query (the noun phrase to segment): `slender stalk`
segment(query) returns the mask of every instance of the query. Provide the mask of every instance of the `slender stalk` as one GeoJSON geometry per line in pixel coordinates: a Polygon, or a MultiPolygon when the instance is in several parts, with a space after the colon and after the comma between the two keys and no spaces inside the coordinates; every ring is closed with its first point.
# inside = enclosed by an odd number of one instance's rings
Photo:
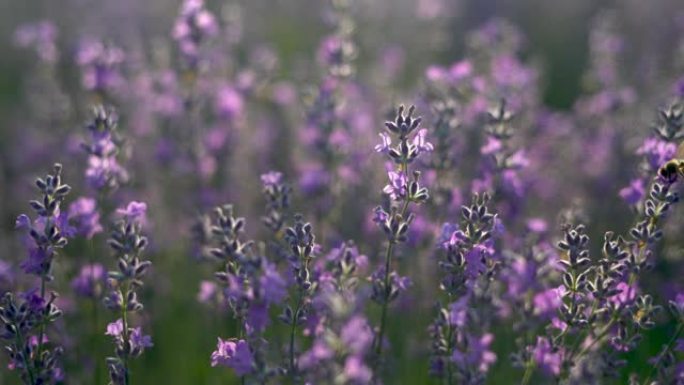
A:
{"type": "Polygon", "coordinates": [[[670,340],[663,351],[663,354],[659,356],[657,361],[651,368],[643,384],[644,385],[649,385],[649,382],[652,377],[660,364],[663,357],[667,352],[671,350],[673,346],[676,342],[681,334],[684,330],[684,322],[680,322],[675,333],[670,340]]]}
{"type": "Polygon", "coordinates": [[[385,261],[385,278],[384,276],[385,293],[384,300],[382,305],[380,325],[378,335],[376,342],[376,356],[378,360],[381,355],[382,351],[382,341],[384,337],[384,334],[389,297],[391,293],[390,287],[389,270],[391,263],[393,252],[394,246],[394,242],[390,241],[386,252],[385,261]]]}
{"type": "Polygon", "coordinates": [[[129,285],[127,281],[124,286],[123,297],[122,312],[123,334],[124,343],[123,341],[124,350],[123,355],[124,377],[124,385],[129,385],[130,383],[129,374],[128,357],[130,346],[128,332],[127,305],[128,306],[127,298],[127,294],[129,290],[129,285]]]}
{"type": "MultiPolygon", "coordinates": [[[[98,308],[100,303],[96,292],[93,290],[91,315],[92,321],[92,332],[91,345],[92,353],[96,358],[100,353],[100,347],[98,342],[99,332],[99,319],[98,308]]],[[[97,278],[95,275],[95,259],[94,257],[96,249],[93,239],[91,237],[89,244],[90,247],[89,260],[91,272],[91,280],[94,285],[97,278]]],[[[96,382],[99,382],[101,377],[101,363],[99,359],[95,359],[94,377],[96,382]]],[[[99,203],[100,199],[98,198],[97,205],[100,207],[99,203]]]]}
{"type": "MultiPolygon", "coordinates": [[[[45,331],[45,322],[42,318],[41,320],[38,343],[37,355],[40,359],[43,347],[43,342],[45,331]]],[[[46,280],[45,275],[41,275],[41,282],[40,295],[43,302],[45,302],[46,280]]]]}
{"type": "MultiPolygon", "coordinates": [[[[396,241],[390,240],[386,251],[385,260],[384,283],[385,291],[384,299],[382,304],[380,324],[375,348],[376,366],[378,365],[382,352],[383,341],[386,325],[387,310],[391,293],[390,280],[390,270],[394,247],[396,241]]],[[[406,214],[410,201],[407,193],[400,214],[403,219],[406,214]]],[[[402,164],[401,168],[408,178],[408,165],[405,160],[402,164]]],[[[408,186],[405,187],[408,191],[408,186]]]]}
{"type": "Polygon", "coordinates": [[[453,337],[453,329],[450,323],[448,323],[447,341],[447,356],[449,357],[446,364],[447,366],[447,385],[453,385],[453,373],[451,359],[450,359],[452,352],[452,346],[451,342],[453,337]]]}
{"type": "Polygon", "coordinates": [[[295,364],[295,359],[294,346],[296,330],[297,322],[301,310],[302,302],[302,297],[301,292],[298,296],[297,302],[294,313],[290,332],[289,351],[289,361],[290,375],[293,379],[296,371],[295,364]]]}
{"type": "Polygon", "coordinates": [[[535,366],[531,359],[529,362],[527,362],[525,371],[523,377],[521,381],[521,385],[528,385],[533,375],[535,366]]]}
{"type": "MultiPolygon", "coordinates": [[[[22,351],[22,360],[25,367],[27,373],[28,373],[31,385],[37,384],[36,383],[35,378],[33,371],[29,362],[25,354],[24,355],[22,351]]],[[[19,331],[18,327],[17,329],[16,339],[17,347],[20,348],[24,346],[24,341],[23,337],[19,331]]]]}

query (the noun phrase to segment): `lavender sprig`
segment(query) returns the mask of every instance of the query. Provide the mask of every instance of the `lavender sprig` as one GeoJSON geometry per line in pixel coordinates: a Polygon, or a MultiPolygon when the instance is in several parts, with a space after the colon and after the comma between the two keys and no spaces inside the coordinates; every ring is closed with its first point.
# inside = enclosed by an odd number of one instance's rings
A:
{"type": "Polygon", "coordinates": [[[210,223],[211,232],[210,253],[221,262],[221,268],[215,275],[218,281],[225,286],[224,294],[231,312],[238,322],[237,338],[224,340],[219,338],[216,351],[211,354],[211,366],[220,365],[230,367],[240,376],[243,384],[249,377],[260,383],[264,383],[274,376],[282,374],[282,370],[268,366],[266,360],[266,342],[262,336],[268,324],[270,306],[280,302],[286,297],[286,283],[274,266],[263,257],[255,253],[252,247],[253,241],[242,241],[245,219],[234,217],[232,205],[225,205],[214,209],[214,219],[210,223]]]}
{"type": "Polygon", "coordinates": [[[315,237],[311,223],[304,222],[304,218],[298,214],[295,218],[294,226],[287,228],[285,232],[285,239],[290,247],[291,253],[290,260],[293,274],[296,284],[296,297],[294,311],[289,305],[285,308],[283,313],[280,318],[284,322],[290,326],[288,374],[295,380],[299,369],[295,357],[295,338],[297,326],[302,325],[307,319],[307,314],[309,310],[311,298],[317,288],[317,283],[313,278],[311,272],[311,262],[315,255],[315,237]]]}
{"type": "Polygon", "coordinates": [[[429,329],[432,339],[431,374],[444,379],[447,384],[453,384],[456,379],[458,383],[475,384],[483,382],[489,365],[495,361],[496,355],[488,349],[494,336],[486,331],[486,317],[490,283],[499,268],[499,264],[494,257],[493,240],[498,224],[497,214],[490,212],[488,206],[490,198],[487,194],[474,196],[471,205],[462,207],[460,225],[445,224],[440,245],[447,253],[439,263],[440,270],[445,273],[440,282],[440,289],[446,293],[449,302],[448,306],[438,306],[438,317],[429,329]]]}
{"type": "Polygon", "coordinates": [[[125,143],[117,131],[118,117],[115,110],[111,107],[106,107],[102,105],[98,105],[92,108],[92,119],[86,127],[90,135],[89,141],[82,144],[82,148],[88,153],[88,167],[85,174],[86,180],[91,188],[101,194],[115,190],[122,184],[127,182],[129,178],[128,171],[119,163],[118,158],[125,143]]]}
{"type": "Polygon", "coordinates": [[[409,180],[410,166],[420,155],[433,149],[433,145],[426,141],[427,129],[419,129],[421,118],[413,118],[414,106],[411,106],[404,116],[404,107],[400,106],[394,121],[385,123],[387,131],[399,141],[398,145],[392,146],[392,138],[386,133],[381,133],[382,143],[375,147],[376,151],[385,153],[388,157],[397,167],[396,171],[388,171],[390,182],[383,190],[391,198],[391,205],[389,213],[379,206],[375,210],[375,222],[384,230],[388,243],[383,266],[372,277],[372,299],[381,306],[381,314],[380,323],[374,342],[374,350],[377,362],[381,359],[387,314],[387,309],[390,302],[396,299],[400,291],[406,288],[406,280],[398,276],[396,272],[391,271],[393,254],[396,244],[407,241],[407,235],[410,225],[413,220],[413,214],[408,214],[408,208],[411,203],[421,204],[429,198],[428,190],[419,183],[420,172],[415,171],[411,180],[409,180]]]}
{"type": "Polygon", "coordinates": [[[24,301],[19,304],[11,294],[6,295],[0,308],[0,318],[5,327],[2,338],[11,342],[7,347],[11,360],[11,365],[22,369],[21,379],[27,384],[53,383],[60,379],[62,374],[57,361],[62,351],[60,347],[46,348],[46,327],[62,315],[54,302],[58,295],[52,291],[47,298],[46,285],[55,278],[51,275],[54,260],[60,249],[67,245],[67,237],[73,235],[73,230],[69,225],[66,213],[61,212],[61,205],[71,188],[62,182],[61,176],[62,168],[61,164],[55,164],[53,173],[36,180],[36,184],[42,195],[41,200],[34,200],[29,203],[39,217],[33,221],[24,213],[17,218],[17,227],[28,231],[32,244],[28,247],[29,255],[21,265],[22,269],[28,274],[37,275],[40,279],[40,289],[35,289],[24,294],[24,301]]]}
{"type": "Polygon", "coordinates": [[[108,325],[105,334],[110,336],[114,339],[115,347],[115,356],[106,357],[111,385],[127,385],[131,384],[130,375],[130,359],[138,357],[143,353],[145,349],[153,346],[151,337],[143,334],[141,327],[132,327],[129,313],[139,313],[144,307],[138,299],[137,290],[143,286],[142,279],[150,268],[152,262],[142,259],[142,253],[148,244],[148,239],[142,233],[142,225],[147,207],[145,203],[131,202],[126,208],[117,210],[118,214],[122,215],[122,219],[115,225],[108,243],[117,259],[117,269],[108,272],[108,278],[110,291],[104,302],[108,309],[119,313],[120,318],[108,325]]]}

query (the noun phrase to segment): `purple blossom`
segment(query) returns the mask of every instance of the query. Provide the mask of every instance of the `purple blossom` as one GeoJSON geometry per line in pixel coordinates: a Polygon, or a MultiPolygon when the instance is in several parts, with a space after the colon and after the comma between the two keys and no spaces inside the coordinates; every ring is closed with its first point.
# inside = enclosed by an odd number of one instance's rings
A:
{"type": "Polygon", "coordinates": [[[218,337],[217,349],[211,354],[211,366],[224,366],[232,368],[238,376],[243,376],[252,372],[254,364],[254,359],[250,348],[247,342],[243,340],[223,340],[218,337]]]}
{"type": "Polygon", "coordinates": [[[107,325],[105,335],[108,335],[116,338],[120,338],[123,336],[124,328],[123,320],[121,319],[117,319],[117,320],[107,325]]]}
{"type": "Polygon", "coordinates": [[[451,358],[459,367],[466,368],[477,368],[477,370],[483,373],[488,371],[489,367],[496,361],[496,354],[489,350],[489,348],[494,338],[493,334],[487,333],[480,337],[467,335],[466,337],[468,349],[465,353],[459,350],[455,350],[451,358]]]}
{"type": "Polygon", "coordinates": [[[341,331],[340,336],[341,341],[348,350],[353,354],[363,354],[370,346],[373,340],[373,333],[365,317],[358,315],[351,318],[344,326],[341,331]]]}
{"type": "Polygon", "coordinates": [[[71,285],[78,296],[98,298],[101,294],[106,281],[106,272],[104,268],[101,264],[96,263],[91,265],[84,265],[81,270],[78,276],[72,280],[71,285]]]}
{"type": "Polygon", "coordinates": [[[268,305],[263,302],[255,302],[251,303],[247,312],[247,316],[245,322],[247,329],[250,333],[255,332],[263,332],[266,328],[269,323],[268,305]]]}
{"type": "Polygon", "coordinates": [[[384,187],[383,192],[389,195],[391,199],[397,201],[402,199],[406,197],[407,190],[407,178],[403,171],[389,171],[388,175],[390,183],[384,187]]]}
{"type": "Polygon", "coordinates": [[[198,301],[202,303],[207,303],[211,301],[216,295],[219,292],[217,284],[213,281],[203,280],[200,284],[200,289],[197,295],[198,301]]]}
{"type": "Polygon", "coordinates": [[[625,187],[619,191],[619,195],[627,204],[631,205],[635,205],[639,203],[643,199],[645,195],[645,190],[644,181],[638,178],[632,180],[629,185],[625,187]]]}
{"type": "Polygon", "coordinates": [[[263,273],[259,279],[260,286],[262,290],[263,297],[268,304],[276,304],[282,301],[287,294],[287,283],[281,276],[274,265],[266,263],[263,269],[263,273]]]}
{"type": "Polygon", "coordinates": [[[391,147],[391,138],[387,133],[383,132],[382,131],[379,135],[381,139],[382,142],[374,147],[375,151],[377,152],[381,152],[385,153],[388,152],[391,147]]]}
{"type": "Polygon", "coordinates": [[[68,216],[71,221],[75,222],[75,227],[78,234],[90,239],[95,235],[103,231],[103,229],[100,223],[100,215],[97,209],[95,199],[84,197],[80,197],[69,206],[68,216]]]}
{"type": "Polygon", "coordinates": [[[143,202],[131,201],[125,207],[119,208],[116,211],[117,214],[125,218],[130,221],[137,221],[144,222],[147,210],[147,204],[143,202]]]}
{"type": "Polygon", "coordinates": [[[149,335],[144,335],[140,327],[136,327],[131,329],[129,338],[130,342],[131,350],[138,352],[137,354],[141,354],[145,348],[149,348],[153,346],[152,340],[149,335]]]}
{"type": "Polygon", "coordinates": [[[563,303],[562,300],[564,293],[564,287],[561,287],[549,289],[536,294],[533,299],[534,309],[535,314],[542,317],[549,318],[554,315],[563,303]]]}
{"type": "Polygon", "coordinates": [[[35,51],[41,60],[48,63],[55,63],[58,59],[58,51],[56,46],[56,42],[58,35],[57,27],[50,21],[45,20],[37,22],[22,25],[14,32],[14,41],[17,46],[24,48],[29,48],[35,51]]]}
{"type": "Polygon", "coordinates": [[[449,323],[453,326],[461,328],[465,326],[467,321],[468,310],[469,304],[469,297],[464,296],[449,305],[449,323]]]}
{"type": "Polygon", "coordinates": [[[345,362],[344,370],[344,374],[346,378],[356,383],[363,384],[369,384],[372,379],[372,373],[370,369],[363,362],[359,357],[355,356],[350,356],[345,362]]]}
{"type": "Polygon", "coordinates": [[[629,305],[633,303],[636,298],[637,294],[637,289],[633,285],[631,286],[625,282],[621,282],[617,284],[616,288],[619,292],[614,296],[609,299],[616,305],[624,307],[629,305]]]}
{"type": "Polygon", "coordinates": [[[219,28],[214,15],[206,9],[203,0],[185,0],[182,4],[179,15],[173,27],[172,36],[177,43],[181,52],[191,67],[196,67],[201,45],[206,39],[218,35],[219,28]]]}
{"type": "Polygon", "coordinates": [[[280,172],[275,171],[271,171],[269,172],[260,176],[261,181],[264,186],[276,186],[281,184],[283,179],[283,174],[280,172]]]}
{"type": "Polygon", "coordinates": [[[554,349],[548,339],[541,337],[537,337],[537,342],[532,351],[533,358],[538,366],[544,371],[550,374],[556,375],[560,374],[561,366],[563,358],[562,357],[562,352],[554,349]]]}
{"type": "Polygon", "coordinates": [[[81,79],[83,87],[87,90],[100,92],[111,91],[121,86],[125,82],[120,68],[124,61],[125,57],[124,51],[118,47],[106,44],[101,41],[92,39],[87,39],[82,41],[77,52],[76,61],[81,68],[81,79]]]}
{"type": "Polygon", "coordinates": [[[676,145],[656,138],[648,138],[637,150],[637,155],[643,155],[650,166],[651,170],[656,170],[662,166],[665,163],[673,158],[676,152],[676,145]]]}
{"type": "MultiPolygon", "coordinates": [[[[413,145],[421,152],[430,152],[434,150],[434,146],[428,142],[426,138],[428,131],[427,129],[419,129],[413,139],[413,145]]],[[[377,146],[376,149],[377,152],[377,146]]]]}
{"type": "Polygon", "coordinates": [[[242,115],[244,107],[243,97],[237,90],[229,86],[221,88],[217,93],[215,103],[215,108],[218,115],[227,119],[234,119],[238,118],[242,115]]]}

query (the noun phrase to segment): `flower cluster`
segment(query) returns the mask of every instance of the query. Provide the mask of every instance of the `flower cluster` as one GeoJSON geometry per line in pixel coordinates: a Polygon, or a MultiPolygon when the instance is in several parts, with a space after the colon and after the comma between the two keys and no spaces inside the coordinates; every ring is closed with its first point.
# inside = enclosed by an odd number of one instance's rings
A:
{"type": "Polygon", "coordinates": [[[214,15],[206,9],[203,0],[185,0],[182,5],[179,15],[174,25],[172,34],[173,38],[177,43],[180,51],[187,65],[190,69],[195,69],[198,64],[199,50],[203,41],[210,37],[217,35],[218,31],[218,27],[214,15]]]}
{"type": "Polygon", "coordinates": [[[117,132],[118,117],[113,109],[99,105],[93,108],[93,117],[87,126],[90,136],[89,141],[82,144],[83,149],[88,153],[88,167],[86,171],[86,179],[91,188],[98,192],[105,192],[114,190],[121,184],[126,182],[129,177],[127,172],[118,161],[117,158],[124,144],[122,139],[117,132]]]}
{"type": "Polygon", "coordinates": [[[0,339],[4,348],[0,384],[72,384],[193,383],[377,385],[402,384],[684,385],[684,282],[681,194],[684,175],[684,21],[675,0],[623,2],[614,10],[567,1],[562,6],[526,7],[527,0],[496,9],[499,18],[484,19],[492,8],[473,0],[362,1],[342,0],[310,1],[297,9],[292,1],[186,0],[170,2],[114,1],[103,7],[64,1],[47,21],[30,6],[20,12],[0,12],[0,25],[17,25],[12,41],[28,55],[0,51],[10,82],[0,82],[0,124],[0,223],[16,224],[19,235],[0,225],[0,339]],[[27,214],[20,214],[33,187],[24,181],[51,158],[64,162],[36,182],[39,192],[27,214]],[[527,38],[530,10],[550,24],[566,17],[554,33],[527,38]],[[571,33],[558,46],[586,46],[586,59],[575,50],[556,50],[553,39],[588,26],[586,33],[571,33]],[[411,100],[416,106],[392,108],[399,99],[411,100]],[[470,32],[461,29],[481,19],[485,22],[470,32]],[[521,29],[504,18],[514,12],[521,29]],[[659,106],[651,121],[643,113],[659,106]],[[581,24],[566,16],[587,16],[581,24]]]}
{"type": "Polygon", "coordinates": [[[105,43],[99,40],[88,39],[81,42],[78,49],[77,54],[76,61],[81,71],[81,82],[84,89],[102,97],[118,90],[124,84],[124,77],[121,71],[121,67],[125,59],[125,52],[120,48],[111,44],[105,43]]]}
{"type": "Polygon", "coordinates": [[[485,194],[481,196],[474,196],[471,206],[463,206],[460,225],[444,224],[441,247],[447,253],[438,264],[444,275],[439,286],[447,294],[447,301],[452,302],[444,306],[439,306],[437,318],[430,328],[432,344],[431,371],[433,375],[443,378],[450,384],[455,383],[479,384],[483,381],[490,365],[495,362],[496,356],[489,348],[493,340],[493,335],[486,330],[486,324],[490,322],[488,314],[493,307],[489,285],[500,268],[494,250],[494,237],[497,233],[498,221],[497,215],[488,211],[489,196],[485,194]]]}
{"type": "Polygon", "coordinates": [[[235,218],[231,204],[214,208],[214,215],[210,219],[211,236],[208,240],[211,246],[210,254],[221,263],[221,268],[214,276],[224,288],[224,295],[232,314],[238,322],[239,338],[223,340],[219,337],[216,351],[211,354],[211,364],[230,367],[240,376],[249,376],[263,381],[277,374],[277,368],[267,367],[262,335],[269,323],[269,307],[280,302],[286,297],[286,282],[274,266],[263,257],[254,253],[251,241],[241,241],[245,223],[244,218],[235,218]]]}

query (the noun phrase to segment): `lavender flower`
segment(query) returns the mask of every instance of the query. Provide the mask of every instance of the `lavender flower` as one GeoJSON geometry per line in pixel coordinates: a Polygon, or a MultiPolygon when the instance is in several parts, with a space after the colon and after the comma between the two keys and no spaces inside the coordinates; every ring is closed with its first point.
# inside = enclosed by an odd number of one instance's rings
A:
{"type": "Polygon", "coordinates": [[[96,264],[82,266],[78,276],[72,280],[71,286],[78,296],[90,298],[100,298],[104,290],[107,278],[105,268],[100,264],[96,263],[96,264]]]}
{"type": "Polygon", "coordinates": [[[88,153],[88,167],[85,175],[89,186],[98,192],[103,192],[115,190],[121,184],[127,182],[129,177],[127,172],[120,164],[117,158],[124,144],[117,131],[118,117],[113,109],[102,106],[97,106],[93,108],[93,119],[88,123],[87,128],[90,134],[90,140],[82,145],[83,149],[88,153]]]}
{"type": "Polygon", "coordinates": [[[8,342],[6,348],[10,357],[10,366],[20,370],[20,376],[24,383],[33,385],[42,383],[53,384],[60,380],[62,375],[58,360],[62,352],[61,348],[50,343],[46,334],[46,327],[57,320],[63,313],[54,303],[58,295],[54,292],[46,293],[46,284],[53,280],[52,271],[53,263],[58,251],[67,244],[67,238],[72,232],[65,214],[60,213],[60,206],[71,189],[68,185],[62,183],[61,174],[63,167],[59,164],[55,164],[53,174],[49,174],[44,178],[38,178],[35,183],[42,195],[41,199],[30,201],[31,206],[39,217],[33,221],[23,213],[17,220],[17,227],[28,231],[33,244],[29,245],[29,256],[21,265],[24,272],[40,277],[40,287],[23,294],[23,303],[18,303],[10,292],[6,294],[0,307],[0,320],[4,326],[2,338],[8,342]]]}
{"type": "Polygon", "coordinates": [[[116,90],[122,86],[124,78],[121,72],[121,67],[125,59],[125,53],[121,48],[93,39],[82,40],[77,53],[76,62],[81,68],[81,79],[82,85],[86,90],[95,92],[97,94],[103,96],[116,90]]]}
{"type": "MultiPolygon", "coordinates": [[[[398,144],[386,150],[387,157],[397,165],[398,170],[389,172],[390,183],[382,191],[390,196],[392,204],[390,213],[379,207],[375,210],[378,225],[382,228],[385,233],[388,243],[384,266],[379,268],[371,278],[374,294],[371,298],[381,305],[382,310],[379,329],[374,341],[374,348],[376,362],[380,361],[383,347],[388,305],[391,301],[396,299],[399,292],[405,288],[405,279],[399,277],[395,272],[391,271],[394,248],[397,243],[406,241],[409,228],[413,218],[413,214],[409,214],[408,210],[410,203],[420,204],[426,201],[429,197],[427,189],[419,184],[419,172],[414,172],[411,181],[405,176],[409,174],[411,164],[422,154],[432,148],[424,139],[424,132],[418,129],[422,118],[413,118],[414,106],[408,108],[408,113],[404,116],[404,107],[400,106],[394,121],[384,123],[388,132],[398,140],[398,144]]],[[[383,142],[390,142],[383,137],[383,142]]]]}
{"type": "Polygon", "coordinates": [[[180,13],[174,25],[172,35],[174,39],[178,43],[179,49],[188,67],[192,70],[196,69],[198,62],[200,45],[208,38],[217,35],[218,31],[218,26],[214,15],[206,9],[203,0],[185,0],[181,7],[180,13]]]}
{"type": "Polygon", "coordinates": [[[100,223],[100,213],[99,213],[94,199],[85,197],[81,197],[70,204],[68,212],[69,219],[73,222],[78,234],[90,240],[95,235],[103,231],[102,225],[100,223]]]}
{"type": "Polygon", "coordinates": [[[130,314],[139,312],[143,309],[143,305],[138,299],[137,291],[143,284],[142,280],[152,263],[140,258],[148,243],[147,238],[142,235],[142,225],[141,220],[145,213],[146,204],[137,202],[130,202],[125,209],[116,210],[122,217],[115,226],[108,242],[117,259],[117,269],[108,273],[108,294],[104,300],[105,306],[112,311],[119,312],[121,318],[107,326],[106,334],[112,336],[115,346],[115,356],[106,357],[107,366],[112,384],[128,385],[130,381],[130,372],[129,363],[130,359],[140,356],[145,349],[152,346],[151,338],[143,334],[141,327],[131,327],[130,314]]]}
{"type": "Polygon", "coordinates": [[[50,21],[45,20],[37,22],[22,25],[14,32],[14,41],[17,46],[24,48],[29,48],[35,51],[39,58],[46,63],[56,63],[59,57],[59,53],[56,45],[56,41],[58,34],[57,27],[50,21]]]}
{"type": "Polygon", "coordinates": [[[488,368],[496,359],[496,355],[488,349],[493,339],[493,335],[484,330],[484,326],[472,321],[487,319],[489,301],[491,301],[489,290],[491,280],[499,269],[500,262],[495,259],[493,237],[496,233],[497,215],[488,211],[489,195],[475,196],[470,206],[462,206],[461,223],[457,226],[446,224],[444,228],[446,232],[443,237],[441,247],[446,250],[446,255],[439,263],[439,267],[444,273],[440,286],[452,303],[447,306],[439,306],[437,318],[430,327],[432,341],[431,374],[444,379],[451,385],[456,380],[469,384],[478,384],[484,381],[488,368]],[[478,304],[478,308],[473,308],[473,304],[478,304]]]}
{"type": "Polygon", "coordinates": [[[249,345],[243,340],[223,340],[219,337],[217,346],[217,350],[212,353],[211,358],[211,365],[212,367],[220,365],[232,368],[238,376],[243,376],[253,371],[254,361],[249,345]]]}

